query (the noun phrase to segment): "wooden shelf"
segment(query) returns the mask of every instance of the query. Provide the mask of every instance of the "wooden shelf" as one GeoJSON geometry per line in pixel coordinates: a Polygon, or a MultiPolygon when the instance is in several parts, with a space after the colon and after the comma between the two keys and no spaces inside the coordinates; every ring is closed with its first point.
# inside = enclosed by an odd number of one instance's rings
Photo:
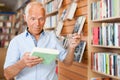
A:
{"type": "Polygon", "coordinates": [[[113,78],[118,79],[120,80],[120,77],[116,76],[111,76],[113,75],[106,74],[102,72],[97,72],[99,71],[92,70],[93,72],[103,75],[113,78]]]}
{"type": "MultiPolygon", "coordinates": [[[[96,71],[91,69],[92,66],[90,65],[96,61],[97,60],[94,60],[93,56],[95,56],[91,53],[107,52],[112,52],[110,53],[114,55],[115,54],[120,55],[119,51],[120,53],[120,46],[114,46],[100,45],[95,45],[90,43],[93,41],[89,40],[89,51],[88,49],[89,55],[88,53],[89,58],[88,56],[89,62],[89,70],[88,74],[91,74],[87,77],[89,77],[88,80],[92,79],[90,78],[99,77],[108,77],[113,79],[111,80],[120,80],[120,77],[117,76],[118,74],[115,76],[107,74],[108,73],[100,72],[96,71]]],[[[98,7],[97,1],[101,1],[99,0],[88,0],[89,3],[88,4],[89,8],[88,6],[88,13],[89,13],[88,17],[89,17],[88,21],[89,29],[88,27],[89,35],[89,39],[91,39],[91,36],[93,38],[93,33],[91,32],[93,28],[98,26],[98,27],[102,25],[102,23],[109,23],[113,24],[111,23],[116,23],[120,22],[120,14],[119,16],[111,15],[115,17],[113,17],[105,18],[93,20],[91,20],[91,16],[93,18],[99,17],[103,16],[102,17],[107,15],[108,14],[107,12],[104,13],[107,13],[107,14],[102,16],[103,15],[98,16],[100,15],[95,16],[97,15],[95,14],[99,14],[96,10],[96,13],[93,13],[93,15],[91,14],[92,12],[90,11],[94,10],[95,11],[94,9],[96,9],[94,6],[93,10],[91,7],[93,2],[93,5],[97,5],[95,6],[98,7]]],[[[105,2],[99,2],[103,4],[105,2]]],[[[102,33],[103,34],[102,36],[106,35],[102,33]]],[[[91,40],[95,41],[93,39],[91,40]]],[[[104,27],[106,26],[101,26],[104,27]]],[[[101,10],[100,14],[101,12],[102,12],[101,10]]],[[[105,30],[104,32],[106,32],[105,30]]],[[[114,38],[113,36],[112,38],[114,38]]],[[[108,59],[110,59],[109,57],[108,59]]],[[[96,65],[95,66],[96,68],[96,65]]]]}
{"type": "Polygon", "coordinates": [[[120,47],[114,46],[110,46],[98,45],[92,45],[93,47],[97,47],[108,48],[119,49],[120,49],[120,47]]]}
{"type": "Polygon", "coordinates": [[[96,23],[99,22],[112,22],[110,21],[114,22],[118,21],[119,23],[120,19],[120,16],[116,17],[113,17],[100,19],[96,20],[91,20],[96,23]]]}
{"type": "Polygon", "coordinates": [[[58,10],[54,10],[53,12],[46,14],[47,18],[49,16],[51,16],[58,13],[58,10]]]}

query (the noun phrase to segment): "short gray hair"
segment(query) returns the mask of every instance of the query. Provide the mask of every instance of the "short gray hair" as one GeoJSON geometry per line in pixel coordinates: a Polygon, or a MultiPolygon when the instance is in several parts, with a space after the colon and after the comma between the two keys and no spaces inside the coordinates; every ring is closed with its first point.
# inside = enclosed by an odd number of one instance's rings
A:
{"type": "Polygon", "coordinates": [[[39,5],[42,9],[43,7],[44,12],[45,10],[45,9],[42,3],[41,3],[37,1],[33,1],[33,2],[28,3],[26,7],[24,12],[26,16],[28,16],[30,8],[35,5],[39,5]]]}

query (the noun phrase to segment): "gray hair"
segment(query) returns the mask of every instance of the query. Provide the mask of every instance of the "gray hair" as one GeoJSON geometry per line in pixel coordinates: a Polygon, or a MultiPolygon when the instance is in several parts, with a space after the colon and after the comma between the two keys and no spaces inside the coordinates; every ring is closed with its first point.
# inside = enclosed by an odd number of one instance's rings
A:
{"type": "Polygon", "coordinates": [[[26,7],[24,12],[26,16],[28,16],[30,8],[35,5],[39,5],[45,12],[45,9],[42,3],[41,3],[37,1],[33,1],[33,2],[28,3],[26,7]]]}

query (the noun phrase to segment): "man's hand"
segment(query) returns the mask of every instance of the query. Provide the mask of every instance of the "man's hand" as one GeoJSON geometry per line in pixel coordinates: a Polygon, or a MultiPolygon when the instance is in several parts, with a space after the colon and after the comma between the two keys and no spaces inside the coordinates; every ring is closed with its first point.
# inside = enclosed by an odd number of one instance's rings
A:
{"type": "Polygon", "coordinates": [[[76,48],[76,47],[80,42],[80,35],[76,33],[72,34],[69,34],[68,37],[69,41],[68,39],[69,48],[76,48]]]}
{"type": "Polygon", "coordinates": [[[32,56],[31,57],[29,52],[26,52],[23,56],[21,60],[22,60],[24,64],[23,65],[27,67],[31,67],[43,62],[43,59],[38,57],[32,56]]]}

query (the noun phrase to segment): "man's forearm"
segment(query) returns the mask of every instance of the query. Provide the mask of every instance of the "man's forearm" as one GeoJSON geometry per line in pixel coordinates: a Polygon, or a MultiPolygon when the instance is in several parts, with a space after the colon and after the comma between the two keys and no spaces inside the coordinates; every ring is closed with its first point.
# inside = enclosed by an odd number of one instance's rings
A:
{"type": "Polygon", "coordinates": [[[64,61],[62,62],[68,65],[71,65],[73,61],[74,57],[74,50],[76,49],[72,48],[69,48],[67,55],[64,61]]]}
{"type": "Polygon", "coordinates": [[[6,68],[4,71],[4,75],[7,80],[11,80],[12,79],[24,68],[25,68],[25,65],[24,64],[21,60],[19,61],[15,64],[6,68]]]}

